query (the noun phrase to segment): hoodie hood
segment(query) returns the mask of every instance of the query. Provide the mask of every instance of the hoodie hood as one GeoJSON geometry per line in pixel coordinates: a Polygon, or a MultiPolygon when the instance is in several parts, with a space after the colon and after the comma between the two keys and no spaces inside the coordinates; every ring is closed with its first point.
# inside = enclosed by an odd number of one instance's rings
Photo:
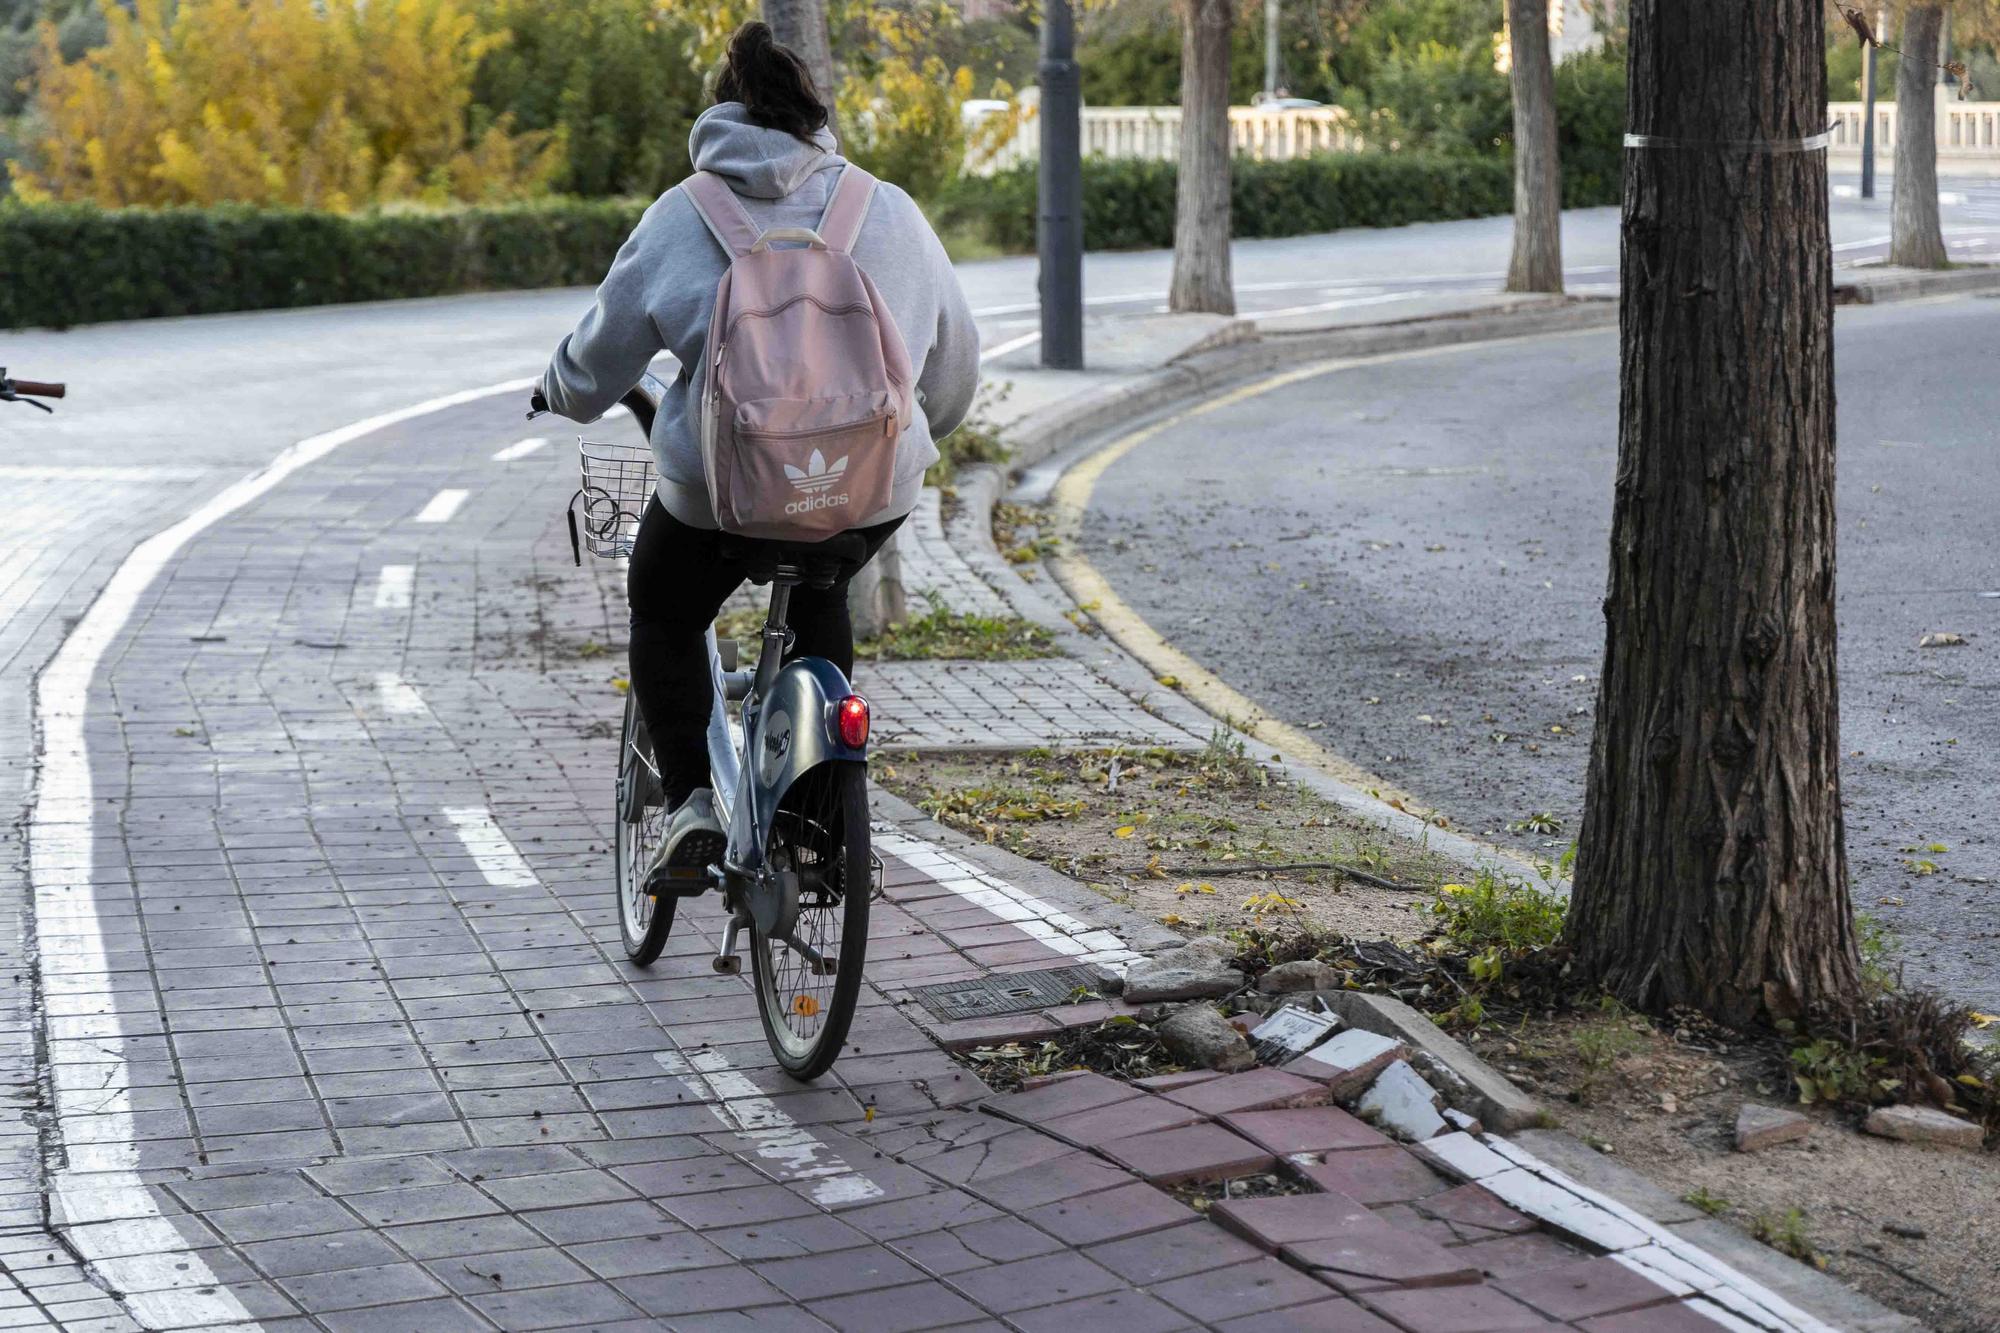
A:
{"type": "Polygon", "coordinates": [[[794,193],[814,172],[841,162],[836,139],[829,129],[817,130],[810,145],[784,131],[752,124],[744,104],[724,101],[700,114],[690,134],[690,156],[695,169],[720,175],[737,194],[759,199],[781,199],[794,193]]]}

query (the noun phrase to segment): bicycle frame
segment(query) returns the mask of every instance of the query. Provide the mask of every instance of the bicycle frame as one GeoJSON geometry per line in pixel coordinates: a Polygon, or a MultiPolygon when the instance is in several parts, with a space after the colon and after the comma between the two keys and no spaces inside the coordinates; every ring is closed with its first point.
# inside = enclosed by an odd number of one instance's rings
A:
{"type": "MultiPolygon", "coordinates": [[[[796,899],[766,866],[766,849],[780,802],[795,783],[810,770],[829,762],[866,759],[866,750],[847,747],[838,736],[835,706],[853,692],[845,674],[831,662],[813,657],[783,662],[789,634],[785,626],[792,591],[799,572],[781,568],[774,580],[759,662],[755,671],[726,670],[712,626],[706,636],[713,701],[707,743],[717,813],[728,831],[728,848],[722,868],[724,890],[739,909],[731,919],[715,965],[718,971],[735,971],[735,949],[741,927],[751,919],[767,937],[782,939],[791,934],[796,899]],[[741,701],[740,719],[731,721],[729,703],[741,701]]],[[[650,375],[624,400],[642,431],[648,433],[665,385],[650,375]]]]}

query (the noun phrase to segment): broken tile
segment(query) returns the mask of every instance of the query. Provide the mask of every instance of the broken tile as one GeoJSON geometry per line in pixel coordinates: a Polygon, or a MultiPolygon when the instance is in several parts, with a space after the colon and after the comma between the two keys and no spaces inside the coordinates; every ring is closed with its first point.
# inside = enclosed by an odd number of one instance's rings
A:
{"type": "Polygon", "coordinates": [[[1445,1189],[1447,1183],[1403,1147],[1393,1145],[1322,1153],[1298,1153],[1286,1159],[1289,1168],[1321,1189],[1348,1196],[1363,1204],[1378,1205],[1424,1199],[1445,1189]]]}
{"type": "Polygon", "coordinates": [[[1495,1284],[1499,1289],[1559,1321],[1574,1321],[1669,1302],[1675,1294],[1610,1257],[1601,1257],[1503,1280],[1495,1284]]]}
{"type": "Polygon", "coordinates": [[[1267,1109],[1284,1109],[1326,1104],[1331,1094],[1324,1084],[1271,1068],[1260,1068],[1162,1092],[1166,1099],[1211,1116],[1267,1109]]]}
{"type": "Polygon", "coordinates": [[[1378,1075],[1356,1105],[1356,1113],[1363,1119],[1406,1141],[1414,1142],[1428,1140],[1448,1131],[1447,1123],[1438,1111],[1441,1100],[1433,1087],[1406,1061],[1399,1060],[1391,1063],[1378,1075]]]}
{"type": "Polygon", "coordinates": [[[1285,1071],[1326,1083],[1336,1100],[1345,1101],[1360,1094],[1378,1074],[1392,1062],[1407,1058],[1408,1050],[1402,1043],[1391,1038],[1358,1029],[1347,1029],[1285,1064],[1285,1071]]]}
{"type": "Polygon", "coordinates": [[[1221,1117],[1221,1123],[1281,1157],[1301,1153],[1318,1153],[1363,1148],[1393,1146],[1387,1138],[1336,1106],[1235,1113],[1221,1117]]]}

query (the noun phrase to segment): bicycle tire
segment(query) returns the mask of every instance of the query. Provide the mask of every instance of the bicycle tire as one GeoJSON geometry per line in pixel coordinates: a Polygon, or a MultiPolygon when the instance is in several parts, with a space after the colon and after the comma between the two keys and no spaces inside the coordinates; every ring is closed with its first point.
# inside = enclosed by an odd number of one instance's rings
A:
{"type": "Polygon", "coordinates": [[[615,846],[615,877],[621,938],[628,958],[637,966],[647,967],[660,956],[673,925],[677,900],[671,896],[651,897],[643,892],[644,877],[670,821],[652,760],[652,745],[634,699],[628,693],[620,739],[618,776],[614,804],[615,846]],[[633,800],[642,804],[638,819],[628,817],[633,800]]]}
{"type": "Polygon", "coordinates": [[[785,795],[772,829],[769,854],[774,867],[799,869],[803,878],[820,882],[803,887],[795,934],[822,951],[830,943],[838,952],[830,987],[816,984],[821,979],[783,942],[767,938],[752,923],[750,947],[758,1009],[771,1050],[785,1071],[803,1082],[819,1077],[833,1065],[849,1032],[863,979],[872,880],[865,762],[835,760],[808,771],[785,795]],[[825,927],[838,919],[838,940],[830,938],[825,927]],[[809,891],[820,901],[810,906],[804,901],[809,891]]]}

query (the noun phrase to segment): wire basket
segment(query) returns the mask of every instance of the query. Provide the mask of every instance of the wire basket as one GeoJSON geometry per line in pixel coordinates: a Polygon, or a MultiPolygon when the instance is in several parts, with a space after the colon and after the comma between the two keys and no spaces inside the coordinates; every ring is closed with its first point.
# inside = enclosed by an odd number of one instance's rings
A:
{"type": "Polygon", "coordinates": [[[594,556],[610,559],[630,556],[641,517],[656,487],[652,452],[647,444],[605,443],[578,438],[581,486],[571,502],[570,517],[573,542],[579,537],[577,507],[581,501],[581,543],[594,556]]]}

